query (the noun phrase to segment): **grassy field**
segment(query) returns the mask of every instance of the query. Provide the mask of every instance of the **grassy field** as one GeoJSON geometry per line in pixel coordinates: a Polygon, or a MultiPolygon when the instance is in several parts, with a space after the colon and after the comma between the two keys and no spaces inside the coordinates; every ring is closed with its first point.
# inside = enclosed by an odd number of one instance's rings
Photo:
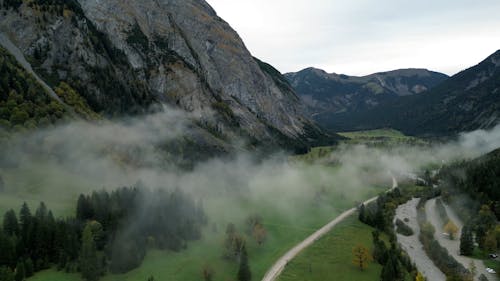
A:
{"type": "MultiPolygon", "coordinates": [[[[233,280],[237,271],[237,263],[222,258],[225,222],[241,220],[245,211],[240,212],[227,212],[218,222],[213,222],[212,227],[207,227],[202,240],[190,243],[187,249],[178,253],[153,250],[149,252],[141,267],[126,274],[120,275],[108,275],[101,279],[105,281],[137,281],[146,280],[150,276],[154,276],[158,280],[182,281],[187,280],[201,280],[201,270],[206,265],[210,266],[215,272],[215,280],[233,280]],[[217,225],[215,230],[213,224],[217,225]]],[[[288,250],[327,222],[335,217],[344,210],[353,206],[354,202],[350,200],[346,200],[337,203],[335,208],[320,207],[313,205],[307,206],[300,202],[295,202],[296,207],[302,209],[302,215],[295,217],[287,217],[269,206],[252,207],[251,209],[265,208],[259,213],[263,214],[264,224],[268,232],[268,239],[263,246],[259,246],[251,238],[247,236],[248,249],[251,269],[255,280],[260,280],[270,266],[276,260],[288,250]]],[[[59,273],[54,270],[50,270],[39,273],[29,281],[49,281],[59,280],[64,281],[81,280],[78,275],[68,275],[59,273]]],[[[213,201],[206,206],[209,213],[219,212],[220,208],[216,207],[221,203],[213,201]]],[[[382,188],[375,188],[361,197],[367,198],[384,189],[382,188]]],[[[243,223],[237,223],[238,229],[243,229],[243,223]]],[[[245,202],[240,202],[240,206],[244,206],[245,202]]],[[[227,209],[232,209],[230,204],[227,209]]]]}
{"type": "Polygon", "coordinates": [[[351,216],[337,226],[328,234],[319,240],[310,247],[305,250],[297,257],[289,263],[284,271],[278,279],[280,281],[300,281],[304,280],[313,281],[325,281],[329,280],[342,281],[349,281],[353,280],[360,281],[369,281],[378,280],[382,269],[380,265],[373,262],[370,263],[367,269],[360,271],[352,262],[352,250],[356,245],[360,244],[372,250],[372,238],[371,233],[374,229],[362,223],[358,220],[356,216],[351,216]]]}
{"type": "Polygon", "coordinates": [[[375,129],[377,130],[360,131],[352,132],[348,132],[338,133],[342,136],[348,138],[348,140],[343,142],[351,144],[365,144],[373,146],[389,146],[401,144],[414,145],[423,145],[427,143],[424,140],[414,137],[404,135],[402,132],[392,129],[375,129]]]}
{"type": "MultiPolygon", "coordinates": [[[[164,251],[150,250],[141,267],[122,275],[107,274],[100,280],[109,281],[145,281],[150,276],[154,276],[156,280],[183,281],[188,280],[202,280],[201,271],[206,264],[215,271],[214,281],[234,280],[238,267],[237,262],[222,259],[225,230],[228,223],[234,223],[240,233],[246,237],[251,269],[254,281],[261,279],[269,267],[284,253],[343,211],[352,207],[358,202],[376,195],[390,186],[390,178],[386,181],[347,187],[345,179],[341,180],[339,167],[316,165],[290,164],[293,166],[282,170],[264,169],[252,172],[256,173],[248,185],[238,189],[239,182],[217,182],[217,179],[195,179],[208,187],[197,192],[197,196],[203,199],[204,207],[209,218],[209,224],[204,230],[202,240],[188,243],[188,248],[178,253],[164,251]],[[260,247],[252,237],[244,233],[246,217],[256,214],[260,215],[268,234],[267,241],[260,247]]],[[[44,201],[57,217],[74,216],[76,200],[79,193],[88,193],[92,190],[121,185],[98,185],[96,180],[73,174],[62,173],[50,167],[34,167],[30,166],[23,169],[7,170],[2,173],[7,186],[7,192],[0,195],[0,213],[12,208],[18,212],[23,201],[27,201],[33,213],[40,201],[44,201]]],[[[52,269],[38,273],[28,280],[57,281],[82,280],[78,274],[66,274],[52,269]]]]}
{"type": "Polygon", "coordinates": [[[405,136],[402,132],[392,129],[375,129],[377,130],[359,131],[349,132],[345,132],[337,133],[340,135],[350,139],[361,139],[380,138],[403,139],[407,139],[412,137],[410,137],[405,136]]]}
{"type": "MultiPolygon", "coordinates": [[[[233,222],[241,234],[245,235],[254,280],[261,279],[269,267],[282,255],[292,247],[339,214],[357,203],[374,196],[390,186],[390,177],[381,181],[371,179],[367,180],[362,175],[346,176],[340,165],[324,165],[299,159],[291,162],[289,167],[284,169],[271,166],[265,169],[244,170],[241,179],[237,172],[235,177],[221,178],[207,173],[207,177],[186,177],[183,183],[193,184],[199,189],[192,191],[197,197],[202,199],[209,221],[201,240],[188,243],[188,248],[178,253],[163,251],[150,250],[141,267],[122,275],[108,274],[100,280],[107,281],[136,281],[147,280],[149,276],[154,276],[156,280],[181,281],[202,279],[201,272],[204,266],[210,266],[215,272],[214,281],[234,280],[238,266],[236,262],[222,259],[226,225],[233,222]],[[246,217],[256,214],[260,215],[268,234],[267,241],[261,247],[248,235],[244,232],[246,217]],[[249,179],[243,176],[250,175],[249,179]]],[[[80,175],[78,171],[59,171],[56,166],[31,164],[19,169],[1,172],[7,184],[7,193],[0,195],[0,213],[10,208],[18,211],[23,201],[28,202],[33,213],[39,201],[44,201],[57,217],[73,216],[78,194],[106,188],[114,188],[135,182],[129,176],[118,182],[115,177],[92,178],[80,175]]],[[[62,273],[47,269],[29,280],[64,281],[81,280],[79,275],[62,273]]],[[[335,147],[319,147],[313,149],[308,157],[316,159],[332,153],[335,147]]]]}
{"type": "MultiPolygon", "coordinates": [[[[404,135],[403,133],[392,129],[379,129],[375,130],[338,133],[340,135],[348,139],[340,141],[340,146],[345,145],[349,146],[352,145],[366,145],[371,147],[388,148],[400,145],[427,145],[426,141],[418,138],[404,135]]],[[[335,155],[336,146],[325,146],[312,148],[310,152],[302,155],[298,155],[291,157],[292,161],[311,163],[327,163],[336,164],[335,155]]]]}

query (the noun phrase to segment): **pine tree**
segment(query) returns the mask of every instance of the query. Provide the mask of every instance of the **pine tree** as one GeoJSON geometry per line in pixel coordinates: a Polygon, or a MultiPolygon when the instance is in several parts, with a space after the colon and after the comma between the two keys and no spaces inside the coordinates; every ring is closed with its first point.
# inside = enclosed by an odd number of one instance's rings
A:
{"type": "Polygon", "coordinates": [[[364,224],[366,221],[366,208],[364,204],[361,204],[359,207],[359,213],[358,217],[359,221],[363,222],[364,224]]]}
{"type": "Polygon", "coordinates": [[[246,247],[247,246],[243,245],[241,251],[239,268],[237,278],[238,281],[250,281],[252,276],[248,262],[248,257],[246,247]]]}
{"type": "Polygon", "coordinates": [[[468,256],[472,255],[474,248],[474,244],[472,232],[469,226],[464,226],[462,230],[460,241],[460,254],[463,255],[468,256]]]}
{"type": "Polygon", "coordinates": [[[13,266],[13,262],[15,265],[14,254],[14,247],[9,237],[0,229],[0,265],[11,266],[13,266]]]}
{"type": "Polygon", "coordinates": [[[388,250],[386,245],[384,241],[380,240],[379,235],[380,237],[380,233],[379,230],[374,230],[372,233],[374,247],[373,252],[373,256],[374,260],[378,262],[379,264],[384,265],[387,261],[388,250]]]}
{"type": "Polygon", "coordinates": [[[404,276],[402,270],[401,266],[395,254],[389,254],[389,256],[387,262],[383,268],[382,270],[381,277],[381,281],[399,281],[403,279],[402,277],[404,276]]]}
{"type": "Polygon", "coordinates": [[[92,233],[91,225],[87,224],[83,231],[82,240],[82,244],[80,256],[80,268],[83,278],[90,281],[94,281],[98,280],[100,273],[100,264],[98,258],[96,247],[92,233]]]}
{"type": "Polygon", "coordinates": [[[13,210],[9,210],[9,211],[5,213],[3,223],[3,228],[6,234],[10,236],[19,235],[19,224],[15,213],[13,210]]]}
{"type": "Polygon", "coordinates": [[[26,203],[23,203],[22,207],[19,214],[20,214],[19,218],[21,239],[23,244],[25,248],[30,249],[32,249],[32,243],[31,239],[32,229],[32,224],[33,220],[30,209],[26,203]]]}
{"type": "Polygon", "coordinates": [[[384,231],[386,227],[386,222],[384,216],[383,209],[382,207],[378,207],[378,209],[376,213],[375,212],[374,223],[373,221],[374,227],[375,227],[380,230],[384,231]]]}
{"type": "Polygon", "coordinates": [[[48,211],[46,206],[44,202],[40,202],[39,206],[36,211],[35,216],[38,220],[43,221],[47,218],[48,214],[48,211]]]}
{"type": "Polygon", "coordinates": [[[391,256],[390,256],[387,261],[382,270],[381,277],[381,281],[391,281],[396,280],[397,273],[395,270],[394,262],[394,258],[391,256]]]}
{"type": "Polygon", "coordinates": [[[20,281],[24,280],[26,276],[25,275],[25,267],[23,262],[21,261],[20,260],[17,264],[15,272],[15,279],[16,281],[20,281]]]}
{"type": "Polygon", "coordinates": [[[35,213],[33,220],[33,237],[32,239],[34,243],[33,250],[33,256],[35,259],[35,269],[38,271],[49,267],[49,253],[52,249],[53,241],[50,228],[53,227],[49,225],[49,215],[48,210],[45,203],[41,202],[35,213]]]}
{"type": "Polygon", "coordinates": [[[89,199],[82,194],[81,194],[78,199],[77,203],[76,218],[81,221],[85,221],[93,218],[94,213],[89,199]]]}
{"type": "Polygon", "coordinates": [[[33,261],[32,262],[31,258],[27,258],[24,263],[25,269],[25,275],[27,278],[33,276],[34,272],[34,268],[33,261]]]}

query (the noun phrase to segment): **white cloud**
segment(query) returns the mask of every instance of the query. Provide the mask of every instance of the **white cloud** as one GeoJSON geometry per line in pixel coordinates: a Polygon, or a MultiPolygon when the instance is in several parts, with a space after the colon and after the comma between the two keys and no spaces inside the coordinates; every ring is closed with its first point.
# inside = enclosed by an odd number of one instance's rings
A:
{"type": "Polygon", "coordinates": [[[239,33],[252,53],[256,56],[271,63],[283,72],[294,71],[311,66],[322,68],[330,72],[358,75],[399,68],[417,67],[435,70],[453,74],[477,63],[493,52],[500,48],[500,18],[497,14],[500,9],[500,1],[493,0],[474,1],[470,0],[440,1],[429,0],[415,1],[388,0],[382,1],[359,0],[349,2],[337,0],[297,0],[293,1],[279,0],[208,0],[222,18],[229,22],[239,33]]]}

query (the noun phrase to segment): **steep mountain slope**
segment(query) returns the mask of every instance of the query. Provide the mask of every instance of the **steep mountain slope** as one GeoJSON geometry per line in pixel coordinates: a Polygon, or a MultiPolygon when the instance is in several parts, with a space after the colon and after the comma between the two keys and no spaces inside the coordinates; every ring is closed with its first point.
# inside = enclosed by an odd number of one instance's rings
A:
{"type": "MultiPolygon", "coordinates": [[[[44,126],[55,122],[68,114],[64,106],[51,98],[46,93],[43,87],[28,73],[18,64],[14,57],[10,55],[8,51],[0,46],[0,128],[4,130],[20,130],[24,128],[35,128],[38,126],[44,126]]],[[[0,138],[2,133],[0,131],[0,138]]]]}
{"type": "Polygon", "coordinates": [[[499,50],[477,65],[457,74],[433,89],[420,95],[403,97],[383,106],[354,114],[343,114],[324,116],[318,119],[320,123],[332,128],[342,130],[349,130],[388,127],[396,128],[408,134],[416,135],[443,136],[454,135],[463,131],[470,131],[482,128],[491,128],[500,122],[500,52],[499,50]]]}
{"type": "MultiPolygon", "coordinates": [[[[453,164],[443,169],[440,175],[443,180],[445,189],[450,195],[460,191],[465,193],[482,204],[487,204],[493,207],[492,210],[499,219],[500,217],[500,190],[497,188],[500,183],[500,148],[474,160],[472,160],[453,164]]],[[[473,204],[473,208],[479,209],[478,205],[473,204]]]]}
{"type": "Polygon", "coordinates": [[[405,96],[419,94],[431,88],[449,78],[443,74],[422,69],[404,69],[387,72],[377,73],[371,75],[359,77],[335,74],[329,74],[320,69],[308,68],[296,73],[287,73],[285,75],[297,92],[308,106],[312,114],[317,117],[322,114],[335,114],[345,112],[355,112],[370,109],[387,103],[401,96],[405,96]]]}
{"type": "Polygon", "coordinates": [[[72,0],[3,1],[0,16],[0,29],[23,53],[35,71],[53,88],[64,82],[83,98],[94,111],[106,116],[143,113],[162,103],[174,105],[199,116],[197,125],[217,138],[223,140],[230,140],[237,136],[248,138],[252,144],[271,143],[297,148],[305,146],[324,136],[318,128],[304,116],[302,107],[291,87],[283,86],[284,80],[278,72],[253,58],[236,32],[216,14],[204,0],[128,0],[122,1],[72,0]]]}

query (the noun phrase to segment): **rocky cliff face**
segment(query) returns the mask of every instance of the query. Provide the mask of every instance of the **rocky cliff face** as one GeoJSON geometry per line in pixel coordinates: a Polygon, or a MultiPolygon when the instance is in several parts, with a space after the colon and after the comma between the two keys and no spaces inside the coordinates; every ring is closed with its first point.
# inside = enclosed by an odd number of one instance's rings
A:
{"type": "Polygon", "coordinates": [[[299,99],[278,72],[271,67],[253,58],[236,32],[203,0],[67,0],[36,0],[17,4],[3,4],[0,16],[0,30],[21,50],[36,72],[52,87],[64,82],[77,91],[95,111],[104,115],[126,114],[146,112],[153,105],[163,103],[172,104],[199,116],[198,125],[220,139],[229,139],[236,135],[251,136],[254,142],[308,143],[324,135],[304,116],[299,99]]]}

